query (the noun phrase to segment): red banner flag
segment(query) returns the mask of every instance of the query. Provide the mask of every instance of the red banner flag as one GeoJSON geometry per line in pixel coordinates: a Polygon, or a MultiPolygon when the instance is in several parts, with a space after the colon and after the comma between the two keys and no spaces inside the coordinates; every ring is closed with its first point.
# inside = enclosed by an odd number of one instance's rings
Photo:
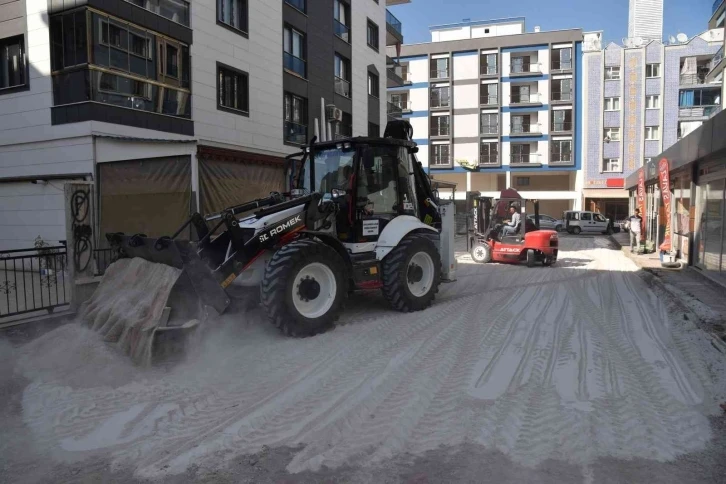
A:
{"type": "Polygon", "coordinates": [[[642,167],[639,172],[637,194],[637,205],[640,210],[641,218],[641,234],[640,239],[643,240],[645,236],[646,208],[646,201],[645,178],[645,167],[642,167]]]}
{"type": "Polygon", "coordinates": [[[662,197],[665,213],[665,231],[664,240],[660,247],[660,251],[670,251],[672,246],[671,243],[671,209],[672,197],[670,189],[669,162],[666,158],[662,158],[658,163],[660,189],[662,197]]]}

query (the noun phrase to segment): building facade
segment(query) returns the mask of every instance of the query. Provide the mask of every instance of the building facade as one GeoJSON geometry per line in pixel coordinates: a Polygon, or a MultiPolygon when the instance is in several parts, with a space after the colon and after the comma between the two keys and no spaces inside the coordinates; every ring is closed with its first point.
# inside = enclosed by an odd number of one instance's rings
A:
{"type": "Polygon", "coordinates": [[[464,201],[468,192],[477,191],[489,196],[498,196],[500,191],[508,187],[517,188],[527,197],[540,199],[542,213],[560,216],[564,210],[580,208],[581,162],[578,146],[581,142],[580,120],[582,105],[581,73],[582,31],[577,29],[548,32],[526,32],[523,17],[491,21],[471,22],[431,27],[432,43],[402,45],[400,62],[404,73],[404,85],[388,89],[389,106],[397,107],[412,124],[416,141],[420,147],[419,158],[433,179],[456,183],[454,199],[464,201]]]}
{"type": "Polygon", "coordinates": [[[647,41],[652,40],[662,41],[663,35],[663,6],[664,0],[629,0],[629,6],[628,29],[628,37],[632,39],[640,38],[647,41]]]}
{"type": "MultiPolygon", "coordinates": [[[[311,0],[87,0],[9,0],[0,7],[0,241],[0,250],[31,247],[37,236],[54,245],[65,238],[65,211],[62,186],[67,180],[94,180],[101,233],[107,231],[142,232],[152,236],[169,234],[196,209],[207,213],[284,188],[284,156],[296,151],[316,133],[321,138],[376,133],[386,121],[386,46],[402,42],[401,25],[386,9],[386,1],[311,0]]],[[[389,0],[388,4],[407,3],[411,0],[389,0]]]]}
{"type": "Polygon", "coordinates": [[[586,209],[599,211],[615,222],[626,218],[629,208],[624,179],[721,110],[722,85],[709,79],[708,74],[714,62],[714,56],[723,45],[723,28],[709,30],[682,43],[664,44],[659,41],[651,41],[639,46],[626,47],[611,43],[603,49],[600,43],[602,32],[584,33],[584,95],[587,101],[584,114],[584,158],[585,180],[583,194],[586,209]]]}

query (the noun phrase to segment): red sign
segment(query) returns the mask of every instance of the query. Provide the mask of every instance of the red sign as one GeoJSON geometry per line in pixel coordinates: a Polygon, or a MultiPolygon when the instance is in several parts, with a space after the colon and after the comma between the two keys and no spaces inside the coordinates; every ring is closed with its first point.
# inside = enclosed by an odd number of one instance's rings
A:
{"type": "Polygon", "coordinates": [[[660,246],[660,250],[665,251],[671,251],[671,209],[672,197],[670,189],[669,164],[668,160],[666,158],[662,158],[659,162],[658,166],[659,174],[660,191],[662,196],[665,213],[665,230],[664,241],[660,246]]]}
{"type": "Polygon", "coordinates": [[[645,232],[646,210],[646,201],[645,178],[645,172],[643,167],[639,171],[638,181],[637,196],[637,205],[640,210],[641,218],[641,240],[643,240],[645,232]]]}
{"type": "Polygon", "coordinates": [[[623,178],[608,178],[606,181],[606,187],[611,188],[624,188],[625,184],[625,179],[623,178]]]}

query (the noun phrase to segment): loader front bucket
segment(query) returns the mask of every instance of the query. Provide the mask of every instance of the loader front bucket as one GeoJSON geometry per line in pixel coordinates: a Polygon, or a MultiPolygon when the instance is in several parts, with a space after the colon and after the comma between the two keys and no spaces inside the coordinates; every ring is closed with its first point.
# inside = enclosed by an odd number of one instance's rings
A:
{"type": "Polygon", "coordinates": [[[186,351],[197,332],[199,325],[215,312],[223,313],[230,304],[228,296],[205,263],[198,257],[195,245],[187,241],[160,240],[143,237],[114,235],[113,244],[122,257],[108,267],[100,284],[90,299],[81,308],[80,317],[87,325],[103,334],[105,341],[117,343],[137,364],[148,364],[178,356],[186,351]]]}

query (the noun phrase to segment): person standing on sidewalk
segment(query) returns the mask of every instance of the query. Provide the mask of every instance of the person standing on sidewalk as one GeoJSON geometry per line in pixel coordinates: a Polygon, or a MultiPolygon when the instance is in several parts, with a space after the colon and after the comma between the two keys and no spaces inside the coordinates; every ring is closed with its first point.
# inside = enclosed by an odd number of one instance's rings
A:
{"type": "Polygon", "coordinates": [[[642,219],[640,214],[640,210],[636,208],[634,214],[628,219],[630,238],[630,244],[631,252],[636,250],[640,248],[641,233],[642,227],[642,219]]]}

